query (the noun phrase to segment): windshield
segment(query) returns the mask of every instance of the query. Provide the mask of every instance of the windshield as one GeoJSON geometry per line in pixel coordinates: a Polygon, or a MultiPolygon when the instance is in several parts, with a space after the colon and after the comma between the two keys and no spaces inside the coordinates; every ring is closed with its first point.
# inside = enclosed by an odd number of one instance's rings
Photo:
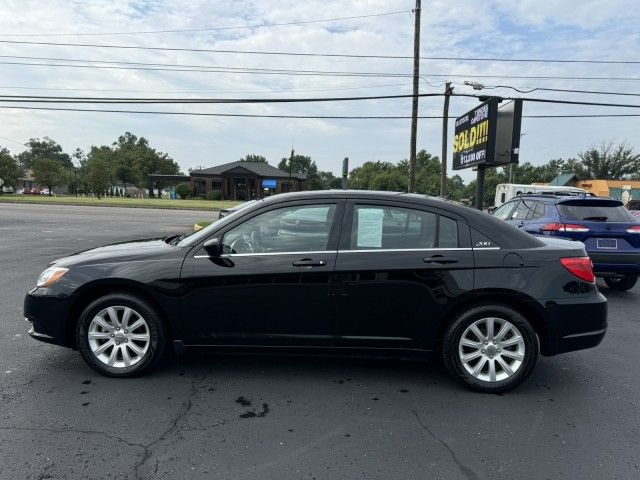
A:
{"type": "Polygon", "coordinates": [[[191,246],[208,237],[212,231],[213,231],[219,226],[234,220],[237,216],[242,214],[247,208],[257,204],[258,200],[252,201],[239,205],[240,208],[234,209],[226,216],[216,220],[209,225],[198,231],[189,234],[180,240],[178,244],[179,247],[187,246],[191,246]]]}

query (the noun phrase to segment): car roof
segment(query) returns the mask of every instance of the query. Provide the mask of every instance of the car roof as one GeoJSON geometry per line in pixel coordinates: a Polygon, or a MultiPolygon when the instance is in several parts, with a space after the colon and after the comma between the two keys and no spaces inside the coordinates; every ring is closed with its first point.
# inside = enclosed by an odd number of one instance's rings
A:
{"type": "Polygon", "coordinates": [[[587,195],[560,195],[537,193],[539,194],[522,194],[512,198],[506,203],[511,203],[523,199],[533,200],[556,204],[568,201],[578,201],[582,200],[589,201],[617,201],[609,197],[598,197],[587,195]]]}
{"type": "MultiPolygon", "coordinates": [[[[517,228],[484,212],[443,199],[420,194],[399,192],[354,190],[324,190],[320,191],[311,191],[295,192],[275,195],[264,199],[264,204],[271,204],[299,200],[309,200],[327,198],[376,200],[397,201],[416,204],[449,211],[465,219],[469,225],[504,248],[532,248],[542,245],[541,241],[517,228]]],[[[249,207],[249,209],[258,208],[261,202],[257,202],[254,206],[249,207]]]]}

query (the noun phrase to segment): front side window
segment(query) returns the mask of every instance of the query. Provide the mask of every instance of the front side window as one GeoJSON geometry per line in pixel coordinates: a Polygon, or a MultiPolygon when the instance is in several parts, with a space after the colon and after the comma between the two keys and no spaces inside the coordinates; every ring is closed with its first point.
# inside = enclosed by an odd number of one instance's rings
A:
{"type": "Polygon", "coordinates": [[[354,207],[350,245],[350,249],[354,250],[371,249],[421,249],[438,248],[440,243],[442,248],[454,248],[458,246],[457,227],[457,221],[445,217],[439,217],[434,213],[398,207],[366,205],[358,205],[354,207]],[[440,219],[440,229],[438,234],[437,223],[440,219]]]}
{"type": "Polygon", "coordinates": [[[313,205],[295,206],[276,209],[255,216],[225,233],[222,242],[222,250],[224,254],[271,253],[322,251],[327,249],[336,206],[332,205],[313,205]]]}

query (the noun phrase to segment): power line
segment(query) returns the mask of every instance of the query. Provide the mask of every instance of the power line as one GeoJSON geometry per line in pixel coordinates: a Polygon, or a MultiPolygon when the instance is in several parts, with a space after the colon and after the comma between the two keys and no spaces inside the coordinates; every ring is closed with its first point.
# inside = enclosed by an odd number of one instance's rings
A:
{"type": "Polygon", "coordinates": [[[226,26],[185,29],[174,29],[122,32],[103,32],[81,33],[71,33],[23,34],[0,34],[0,36],[7,37],[38,37],[83,36],[100,36],[123,35],[157,34],[178,33],[191,33],[217,31],[244,29],[250,29],[272,27],[295,25],[302,25],[327,22],[360,19],[378,17],[396,15],[410,13],[410,9],[409,10],[397,11],[351,16],[304,20],[276,23],[266,23],[247,25],[226,26]]]}
{"type": "MultiPolygon", "coordinates": [[[[72,47],[124,49],[136,50],[182,52],[261,55],[278,56],[311,57],[352,58],[373,59],[412,59],[414,56],[404,55],[358,54],[303,52],[275,51],[227,49],[191,48],[169,47],[157,47],[125,45],[82,43],[39,42],[11,40],[0,40],[0,43],[11,44],[72,47]]],[[[469,61],[476,62],[504,62],[527,63],[551,63],[574,64],[640,64],[640,60],[604,60],[582,59],[560,59],[526,58],[482,57],[431,56],[420,56],[421,60],[469,61]]]]}
{"type": "MultiPolygon", "coordinates": [[[[16,103],[69,103],[112,104],[259,104],[282,103],[314,103],[375,100],[416,98],[442,97],[445,93],[424,93],[422,94],[377,95],[350,97],[300,97],[278,98],[146,98],[124,97],[76,97],[54,96],[22,95],[0,95],[0,101],[16,103]]],[[[629,104],[540,98],[530,97],[504,97],[505,100],[520,100],[528,102],[588,106],[628,108],[640,108],[640,104],[629,104]]],[[[454,94],[450,96],[482,99],[487,96],[472,94],[454,94]]]]}
{"type": "MultiPolygon", "coordinates": [[[[609,91],[578,90],[574,89],[548,88],[544,87],[528,88],[522,88],[522,89],[506,85],[497,85],[491,86],[485,85],[481,85],[481,88],[473,88],[476,89],[493,89],[504,88],[511,89],[520,93],[531,93],[537,91],[546,91],[553,92],[574,93],[593,94],[602,95],[629,96],[640,96],[640,93],[615,92],[609,91]]],[[[456,83],[460,85],[473,86],[475,84],[464,83],[456,83]]]]}
{"type": "Polygon", "coordinates": [[[1,139],[7,140],[20,145],[24,146],[24,143],[22,142],[17,141],[7,137],[1,136],[0,137],[1,139]]]}
{"type": "Polygon", "coordinates": [[[16,86],[0,86],[0,89],[33,90],[58,91],[81,91],[104,92],[139,93],[179,93],[183,94],[194,93],[242,93],[246,94],[283,93],[291,93],[314,92],[352,90],[393,87],[407,87],[409,84],[401,83],[388,83],[384,84],[355,86],[349,86],[329,88],[301,89],[260,90],[258,91],[237,90],[219,89],[202,89],[180,90],[140,90],[118,89],[77,88],[36,87],[16,86]]]}
{"type": "MultiPolygon", "coordinates": [[[[292,97],[286,98],[146,98],[124,97],[77,97],[55,96],[25,95],[0,95],[0,101],[22,103],[87,103],[96,104],[105,103],[128,104],[194,104],[198,103],[207,104],[243,104],[282,103],[308,103],[376,100],[442,96],[442,93],[425,93],[416,95],[409,94],[389,95],[378,95],[351,97],[318,97],[296,98],[292,97]]],[[[460,96],[478,97],[475,95],[468,95],[464,94],[460,96]]]]}
{"type": "MultiPolygon", "coordinates": [[[[173,115],[198,116],[226,117],[259,118],[308,119],[342,119],[365,120],[369,119],[374,120],[409,120],[411,116],[392,116],[388,115],[380,116],[346,116],[334,115],[330,116],[316,115],[287,115],[253,114],[220,113],[198,112],[154,111],[126,110],[104,109],[86,109],[58,107],[19,106],[14,105],[0,105],[0,109],[42,110],[49,111],[87,112],[92,113],[117,113],[140,114],[173,115]]],[[[581,115],[523,115],[524,118],[542,118],[546,119],[557,118],[603,118],[626,117],[640,117],[640,114],[585,114],[581,115]]],[[[442,116],[419,116],[420,119],[442,119],[442,116]]],[[[456,117],[453,116],[448,120],[453,121],[456,117]]]]}
{"type": "MultiPolygon", "coordinates": [[[[127,62],[102,62],[110,65],[92,65],[30,62],[12,62],[0,61],[0,64],[11,65],[58,67],[102,69],[159,71],[208,73],[225,73],[271,75],[312,76],[353,77],[398,78],[412,77],[411,73],[375,72],[337,71],[263,68],[251,67],[240,67],[218,66],[191,68],[169,68],[152,66],[148,67],[141,64],[123,66],[110,64],[127,62]]],[[[549,80],[602,81],[640,81],[640,77],[592,77],[552,76],[491,75],[465,74],[451,74],[429,73],[428,77],[451,78],[475,78],[549,80]]]]}

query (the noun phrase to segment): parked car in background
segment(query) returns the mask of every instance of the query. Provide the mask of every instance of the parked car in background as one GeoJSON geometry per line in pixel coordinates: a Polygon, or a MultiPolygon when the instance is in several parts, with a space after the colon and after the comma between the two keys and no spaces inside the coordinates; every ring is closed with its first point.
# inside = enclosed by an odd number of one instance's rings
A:
{"type": "Polygon", "coordinates": [[[218,218],[220,219],[226,216],[239,210],[249,206],[258,201],[256,200],[250,200],[239,204],[232,207],[220,209],[218,218]]]}
{"type": "Polygon", "coordinates": [[[533,235],[564,238],[584,243],[588,256],[593,260],[595,274],[603,278],[606,284],[612,289],[622,291],[629,290],[635,285],[640,274],[640,225],[624,206],[622,202],[608,198],[588,197],[572,197],[548,195],[523,195],[508,202],[496,210],[493,215],[533,235]]]}
{"type": "Polygon", "coordinates": [[[640,200],[630,200],[625,206],[635,218],[639,221],[640,221],[640,200]]]}
{"type": "MultiPolygon", "coordinates": [[[[34,195],[39,195],[41,194],[41,190],[38,188],[33,188],[29,189],[29,194],[34,195]]],[[[26,188],[25,191],[27,190],[26,188]]]]}
{"type": "Polygon", "coordinates": [[[2,193],[5,194],[10,194],[15,193],[15,189],[13,187],[7,186],[3,186],[2,189],[2,193]]]}
{"type": "Polygon", "coordinates": [[[394,353],[413,355],[440,354],[451,374],[474,390],[497,393],[515,387],[531,373],[539,353],[550,355],[597,346],[607,329],[607,301],[595,286],[591,263],[581,243],[532,236],[482,212],[423,195],[337,190],[282,194],[252,203],[192,234],[101,247],[54,261],[25,297],[24,315],[31,325],[30,335],[39,340],[78,349],[88,364],[103,375],[125,377],[142,373],[156,364],[169,344],[178,350],[190,347],[300,349],[319,351],[394,353]]]}

